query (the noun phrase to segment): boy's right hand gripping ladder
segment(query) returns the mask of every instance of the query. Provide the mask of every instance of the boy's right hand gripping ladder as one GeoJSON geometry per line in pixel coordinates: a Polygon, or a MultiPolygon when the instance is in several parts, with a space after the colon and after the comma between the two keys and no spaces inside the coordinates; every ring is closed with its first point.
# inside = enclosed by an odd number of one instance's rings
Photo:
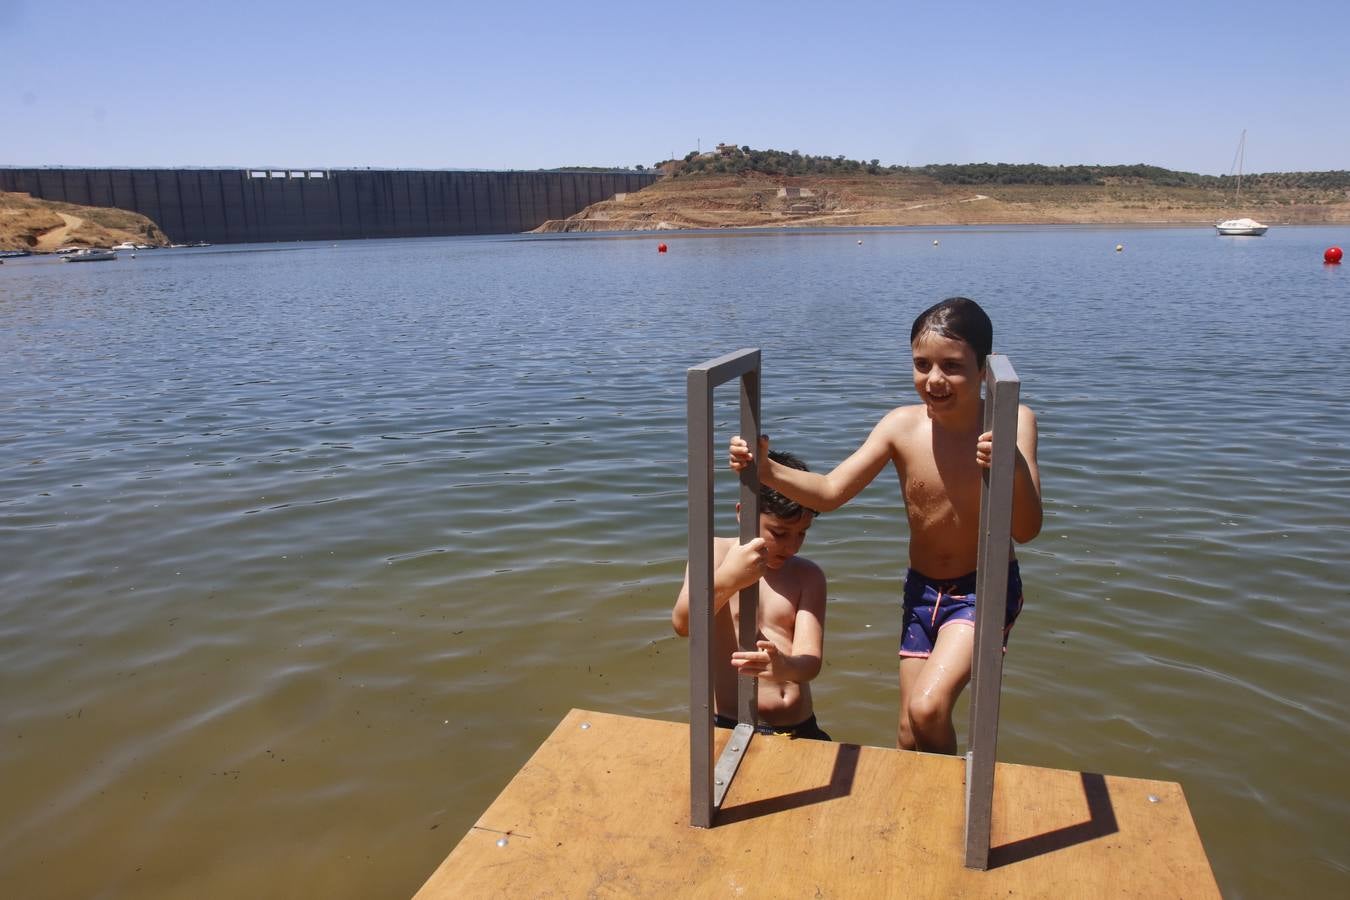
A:
{"type": "Polygon", "coordinates": [[[1011,544],[1011,518],[1020,382],[1007,356],[990,354],[986,359],[984,429],[996,434],[990,468],[983,473],[977,567],[975,644],[972,660],[970,722],[966,762],[965,867],[984,870],[988,868],[1001,685],[1003,636],[1006,614],[1008,556],[1011,544]]]}

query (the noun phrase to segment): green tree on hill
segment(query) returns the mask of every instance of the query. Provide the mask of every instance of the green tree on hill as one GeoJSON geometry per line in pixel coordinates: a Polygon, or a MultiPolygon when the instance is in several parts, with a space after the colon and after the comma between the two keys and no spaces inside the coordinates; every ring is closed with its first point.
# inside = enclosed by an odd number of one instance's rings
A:
{"type": "MultiPolygon", "coordinates": [[[[1050,166],[1037,164],[985,163],[925,165],[920,167],[882,166],[878,158],[865,162],[838,155],[832,157],[803,154],[798,151],[756,150],[746,145],[735,156],[689,152],[680,163],[673,160],[655,164],[654,168],[672,170],[676,177],[704,174],[758,174],[772,176],[822,175],[827,176],[911,174],[927,175],[946,185],[1105,185],[1109,183],[1149,184],[1164,187],[1190,187],[1229,191],[1235,187],[1233,176],[1202,175],[1144,164],[1107,166],[1089,165],[1050,166]]],[[[1243,176],[1243,186],[1316,190],[1350,190],[1350,171],[1268,173],[1243,176]]]]}

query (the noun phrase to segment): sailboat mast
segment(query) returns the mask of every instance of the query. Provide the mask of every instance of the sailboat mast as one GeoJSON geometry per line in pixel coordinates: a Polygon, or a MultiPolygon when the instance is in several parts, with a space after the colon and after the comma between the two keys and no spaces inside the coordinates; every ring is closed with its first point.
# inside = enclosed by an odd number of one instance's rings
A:
{"type": "Polygon", "coordinates": [[[1241,135],[1239,152],[1238,169],[1237,195],[1240,199],[1243,169],[1245,161],[1245,142],[1246,130],[1244,129],[1241,135]]]}
{"type": "Polygon", "coordinates": [[[1235,196],[1235,202],[1240,200],[1243,166],[1245,159],[1245,146],[1246,128],[1241,133],[1240,139],[1235,156],[1234,165],[1230,167],[1230,176],[1236,167],[1237,177],[1237,188],[1235,196]]]}

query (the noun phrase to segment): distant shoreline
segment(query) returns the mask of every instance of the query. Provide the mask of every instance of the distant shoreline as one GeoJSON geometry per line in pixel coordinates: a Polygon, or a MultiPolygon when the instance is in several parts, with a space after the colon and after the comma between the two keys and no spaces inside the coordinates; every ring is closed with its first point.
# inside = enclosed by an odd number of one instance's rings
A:
{"type": "Polygon", "coordinates": [[[1209,226],[1236,216],[1250,216],[1272,226],[1350,224],[1350,197],[1343,191],[1268,187],[1238,203],[1218,190],[1193,187],[1164,187],[1148,183],[1116,183],[1096,185],[949,185],[925,176],[903,175],[819,176],[701,175],[665,179],[644,189],[595,204],[566,219],[550,220],[535,230],[540,233],[623,231],[653,232],[693,229],[990,226],[1010,225],[1209,226]]]}
{"type": "MultiPolygon", "coordinates": [[[[535,231],[513,236],[543,238],[554,240],[640,240],[665,235],[687,238],[751,237],[759,235],[792,236],[812,236],[838,234],[868,234],[914,232],[945,234],[1023,230],[1108,231],[1118,229],[1143,230],[1214,230],[1214,223],[1188,222],[1087,222],[1065,223],[1041,222],[1003,222],[997,223],[841,226],[791,226],[765,225],[651,230],[619,229],[608,231],[535,231]]],[[[1333,226],[1340,223],[1309,222],[1293,224],[1280,224],[1279,228],[1315,228],[1333,226]]]]}

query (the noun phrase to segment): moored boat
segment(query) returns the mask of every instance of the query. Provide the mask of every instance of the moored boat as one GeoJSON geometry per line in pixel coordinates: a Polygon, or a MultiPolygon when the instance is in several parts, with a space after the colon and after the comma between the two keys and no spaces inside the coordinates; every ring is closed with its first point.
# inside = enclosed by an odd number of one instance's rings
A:
{"type": "Polygon", "coordinates": [[[110,250],[95,248],[86,248],[69,254],[62,257],[62,262],[107,261],[115,260],[118,258],[116,253],[110,250]]]}
{"type": "Polygon", "coordinates": [[[1269,227],[1252,219],[1245,218],[1232,219],[1217,223],[1216,228],[1219,235],[1248,236],[1260,236],[1265,234],[1269,227]]]}
{"type": "MultiPolygon", "coordinates": [[[[1218,235],[1239,236],[1260,236],[1265,234],[1269,227],[1250,218],[1244,217],[1226,220],[1216,224],[1218,235]]],[[[1237,186],[1235,194],[1234,203],[1240,203],[1243,169],[1245,158],[1245,143],[1246,133],[1245,128],[1241,135],[1235,157],[1234,166],[1237,173],[1237,186]]]]}

